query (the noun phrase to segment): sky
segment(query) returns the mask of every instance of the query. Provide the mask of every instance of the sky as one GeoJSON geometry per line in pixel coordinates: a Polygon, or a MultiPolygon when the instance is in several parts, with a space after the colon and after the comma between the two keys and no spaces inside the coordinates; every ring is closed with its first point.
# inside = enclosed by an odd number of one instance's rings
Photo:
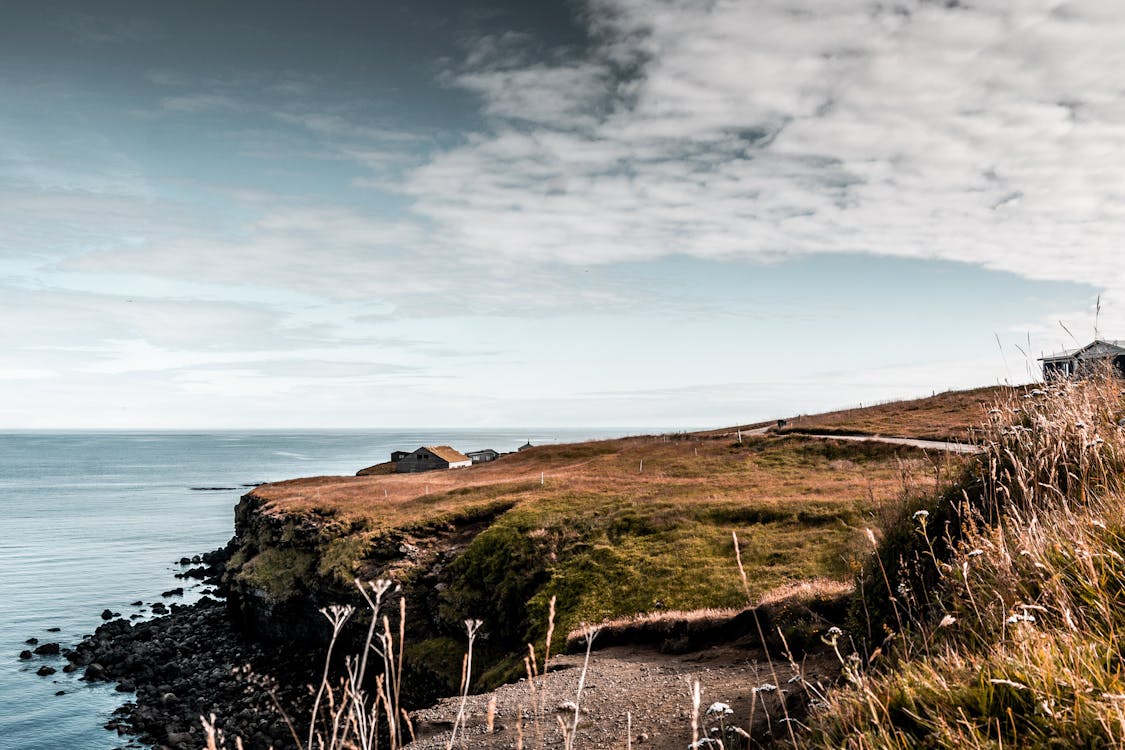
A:
{"type": "Polygon", "coordinates": [[[1038,356],[1103,338],[1125,338],[1125,86],[1125,4],[1115,0],[416,0],[99,0],[3,0],[0,17],[0,429],[132,428],[150,429],[582,426],[685,428],[733,424],[1036,377],[1038,356]]]}

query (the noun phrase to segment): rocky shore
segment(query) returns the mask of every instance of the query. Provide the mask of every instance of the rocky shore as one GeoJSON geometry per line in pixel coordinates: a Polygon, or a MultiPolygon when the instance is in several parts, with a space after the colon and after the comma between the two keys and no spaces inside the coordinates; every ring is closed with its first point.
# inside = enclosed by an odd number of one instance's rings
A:
{"type": "MultiPolygon", "coordinates": [[[[311,663],[304,659],[280,660],[275,652],[244,636],[233,621],[223,598],[225,587],[221,579],[230,550],[220,550],[180,562],[203,564],[179,574],[180,578],[201,580],[211,593],[190,605],[154,603],[155,619],[134,622],[106,609],[102,616],[105,622],[89,637],[67,650],[54,643],[38,645],[35,655],[61,655],[66,661],[63,672],[81,671],[83,680],[112,682],[128,701],[118,709],[105,728],[138,738],[143,743],[172,750],[203,747],[205,741],[200,718],[215,715],[217,724],[229,738],[240,737],[247,750],[288,747],[294,744],[279,706],[290,712],[299,711],[312,676],[299,667],[311,663]]],[[[181,594],[173,588],[166,596],[181,594]]]]}

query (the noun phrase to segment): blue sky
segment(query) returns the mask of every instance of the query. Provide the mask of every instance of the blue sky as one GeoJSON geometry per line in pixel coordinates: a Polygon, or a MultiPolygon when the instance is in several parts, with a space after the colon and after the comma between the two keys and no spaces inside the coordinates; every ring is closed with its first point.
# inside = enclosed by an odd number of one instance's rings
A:
{"type": "Polygon", "coordinates": [[[710,426],[998,382],[1026,382],[1037,355],[1091,339],[1098,296],[1104,336],[1125,338],[1125,264],[1118,250],[1125,222],[1125,99],[1117,73],[1125,68],[1125,6],[1112,0],[979,0],[958,4],[920,0],[577,0],[557,2],[79,2],[7,0],[0,16],[0,428],[133,427],[710,426]]]}

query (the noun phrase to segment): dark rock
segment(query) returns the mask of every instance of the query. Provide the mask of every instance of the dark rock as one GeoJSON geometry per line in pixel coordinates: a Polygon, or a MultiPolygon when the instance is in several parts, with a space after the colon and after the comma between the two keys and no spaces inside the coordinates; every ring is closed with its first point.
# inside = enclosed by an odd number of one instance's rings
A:
{"type": "Polygon", "coordinates": [[[125,681],[127,682],[122,682],[115,686],[115,690],[118,692],[135,692],[136,688],[131,682],[125,681]]]}
{"type": "Polygon", "coordinates": [[[137,607],[142,607],[144,604],[142,600],[138,600],[133,602],[132,602],[130,606],[137,607]]]}
{"type": "Polygon", "coordinates": [[[55,696],[61,696],[66,694],[66,690],[60,690],[55,692],[55,696]]]}
{"type": "Polygon", "coordinates": [[[166,598],[170,597],[181,596],[183,595],[184,591],[183,587],[177,587],[161,593],[161,596],[166,598]]]}
{"type": "Polygon", "coordinates": [[[198,564],[202,562],[202,559],[200,555],[196,555],[191,558],[191,562],[194,564],[198,564]]]}
{"type": "Polygon", "coordinates": [[[186,566],[191,564],[191,559],[185,556],[180,558],[178,562],[181,566],[186,566]]]}
{"type": "Polygon", "coordinates": [[[39,639],[33,637],[25,640],[25,644],[28,645],[35,645],[39,643],[39,639]]]}
{"type": "Polygon", "coordinates": [[[57,670],[55,668],[48,666],[42,666],[37,670],[36,674],[42,677],[49,676],[55,674],[57,670]]]}
{"type": "Polygon", "coordinates": [[[34,650],[34,654],[42,656],[54,656],[60,654],[60,644],[53,642],[47,643],[37,646],[34,650]]]}
{"type": "Polygon", "coordinates": [[[168,609],[166,605],[160,602],[157,602],[152,605],[152,612],[155,614],[162,615],[167,613],[168,609]]]}
{"type": "Polygon", "coordinates": [[[56,627],[50,627],[46,629],[46,632],[56,633],[61,631],[60,627],[54,626],[56,627]]]}
{"type": "Polygon", "coordinates": [[[111,620],[114,616],[113,612],[107,608],[102,611],[101,616],[101,620],[111,620]]]}
{"type": "Polygon", "coordinates": [[[19,659],[24,660],[28,660],[32,658],[32,652],[29,650],[22,650],[19,654],[19,659]]]}
{"type": "Polygon", "coordinates": [[[67,663],[62,669],[63,672],[68,674],[74,672],[79,668],[77,664],[71,663],[67,663]]]}

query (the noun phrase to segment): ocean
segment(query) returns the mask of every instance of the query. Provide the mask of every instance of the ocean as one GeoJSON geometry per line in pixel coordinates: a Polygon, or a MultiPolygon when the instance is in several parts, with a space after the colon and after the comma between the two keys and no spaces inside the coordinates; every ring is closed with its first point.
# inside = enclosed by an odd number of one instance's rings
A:
{"type": "Polygon", "coordinates": [[[108,750],[128,745],[129,740],[103,728],[115,708],[130,698],[104,683],[88,684],[60,671],[65,662],[56,657],[17,658],[29,637],[70,647],[96,628],[106,607],[127,617],[140,611],[133,601],[153,602],[191,602],[199,596],[197,583],[174,578],[179,559],[223,546],[233,534],[233,506],[254,484],[312,475],[348,475],[387,458],[392,449],[412,450],[422,444],[449,444],[468,451],[485,447],[507,452],[525,443],[565,442],[629,434],[621,428],[552,430],[334,431],[125,432],[29,432],[0,435],[0,750],[108,750]],[[184,585],[183,598],[161,599],[161,592],[184,585]],[[45,663],[60,670],[47,678],[35,671],[45,663]]]}

